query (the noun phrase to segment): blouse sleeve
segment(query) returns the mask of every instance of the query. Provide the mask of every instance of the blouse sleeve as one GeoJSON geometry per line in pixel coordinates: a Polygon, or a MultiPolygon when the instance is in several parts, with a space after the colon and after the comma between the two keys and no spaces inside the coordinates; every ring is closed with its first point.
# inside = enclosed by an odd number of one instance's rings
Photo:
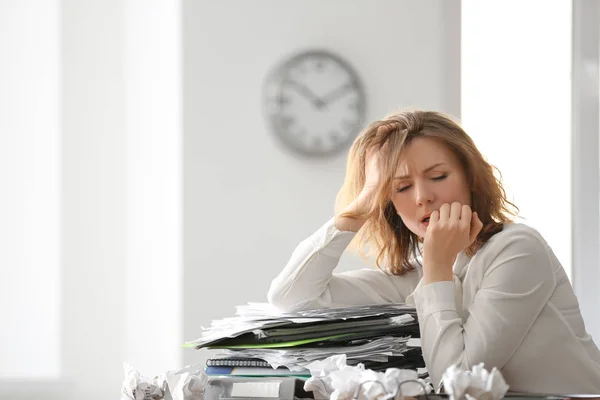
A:
{"type": "Polygon", "coordinates": [[[493,367],[502,368],[519,346],[539,314],[551,296],[555,287],[554,271],[552,271],[551,251],[541,237],[530,231],[514,231],[500,245],[474,255],[483,257],[484,269],[482,283],[468,308],[468,316],[464,322],[457,312],[455,300],[455,282],[437,282],[417,287],[413,295],[420,324],[423,356],[434,385],[438,388],[443,372],[451,365],[457,364],[466,370],[482,361],[489,371],[493,367]]]}
{"type": "Polygon", "coordinates": [[[414,271],[402,277],[389,275],[378,269],[363,269],[341,273],[333,273],[343,253],[356,233],[339,231],[335,226],[335,221],[333,217],[316,232],[298,245],[284,269],[272,282],[268,294],[268,301],[281,311],[293,311],[307,309],[404,302],[405,297],[414,289],[419,277],[414,271]]]}

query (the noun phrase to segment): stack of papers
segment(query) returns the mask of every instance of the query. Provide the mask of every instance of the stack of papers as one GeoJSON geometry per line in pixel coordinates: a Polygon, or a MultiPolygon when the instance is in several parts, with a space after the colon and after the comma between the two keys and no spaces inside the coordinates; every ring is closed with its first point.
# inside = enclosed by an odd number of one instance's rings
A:
{"type": "MultiPolygon", "coordinates": [[[[227,364],[227,360],[264,360],[265,365],[256,365],[263,368],[267,365],[274,369],[283,367],[287,371],[306,371],[307,365],[314,361],[320,361],[330,356],[345,353],[348,365],[363,363],[367,369],[382,370],[391,367],[416,369],[424,366],[419,345],[414,339],[419,337],[419,331],[415,308],[402,304],[386,304],[309,310],[292,313],[281,313],[266,303],[250,303],[243,306],[238,306],[236,316],[213,321],[210,327],[203,330],[199,338],[186,344],[187,347],[221,349],[222,365],[227,364]]],[[[238,365],[247,367],[243,364],[231,364],[238,365]]]]}
{"type": "Polygon", "coordinates": [[[413,328],[418,328],[415,309],[403,304],[389,304],[320,309],[301,311],[294,313],[279,313],[269,303],[251,303],[245,306],[238,306],[236,316],[213,321],[210,328],[204,330],[199,338],[186,344],[189,347],[201,348],[206,347],[239,345],[244,346],[251,344],[266,347],[278,347],[287,346],[289,342],[298,341],[297,345],[321,341],[330,335],[332,340],[339,337],[350,338],[358,338],[380,336],[385,333],[408,332],[419,335],[413,328]]]}

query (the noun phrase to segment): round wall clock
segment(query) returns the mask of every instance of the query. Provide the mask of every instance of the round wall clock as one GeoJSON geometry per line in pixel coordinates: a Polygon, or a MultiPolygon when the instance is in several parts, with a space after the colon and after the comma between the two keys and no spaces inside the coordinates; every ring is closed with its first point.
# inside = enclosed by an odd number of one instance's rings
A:
{"type": "Polygon", "coordinates": [[[321,156],[336,153],[348,147],[361,129],[364,121],[366,109],[366,100],[363,86],[355,70],[344,60],[331,52],[322,50],[311,50],[294,55],[279,65],[267,79],[265,87],[265,96],[266,108],[271,129],[286,145],[295,151],[304,155],[321,156]]]}

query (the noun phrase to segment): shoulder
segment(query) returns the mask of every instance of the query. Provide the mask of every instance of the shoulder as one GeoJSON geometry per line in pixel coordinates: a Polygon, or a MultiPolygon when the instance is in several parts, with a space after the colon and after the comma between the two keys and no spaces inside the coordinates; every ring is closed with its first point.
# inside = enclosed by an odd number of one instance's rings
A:
{"type": "Polygon", "coordinates": [[[503,225],[503,230],[494,235],[475,255],[473,261],[477,260],[477,264],[482,264],[485,271],[490,272],[497,267],[508,264],[515,265],[522,269],[522,272],[551,273],[553,264],[557,262],[548,244],[539,231],[528,225],[520,223],[508,223],[503,225]]]}
{"type": "Polygon", "coordinates": [[[501,231],[491,237],[489,241],[483,246],[481,250],[496,252],[509,247],[524,248],[528,248],[532,251],[547,251],[549,246],[539,231],[528,225],[521,223],[505,223],[501,231]]]}

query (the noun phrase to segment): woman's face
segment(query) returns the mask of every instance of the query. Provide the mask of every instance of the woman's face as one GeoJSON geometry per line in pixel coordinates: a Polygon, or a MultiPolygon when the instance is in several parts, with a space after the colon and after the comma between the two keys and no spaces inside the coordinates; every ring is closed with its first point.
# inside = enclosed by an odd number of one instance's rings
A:
{"type": "Polygon", "coordinates": [[[420,237],[424,237],[428,224],[428,218],[432,211],[439,210],[443,203],[451,204],[455,202],[471,206],[471,194],[466,175],[457,157],[443,144],[431,138],[416,137],[403,150],[392,184],[392,201],[397,213],[402,219],[407,228],[420,237]]]}

